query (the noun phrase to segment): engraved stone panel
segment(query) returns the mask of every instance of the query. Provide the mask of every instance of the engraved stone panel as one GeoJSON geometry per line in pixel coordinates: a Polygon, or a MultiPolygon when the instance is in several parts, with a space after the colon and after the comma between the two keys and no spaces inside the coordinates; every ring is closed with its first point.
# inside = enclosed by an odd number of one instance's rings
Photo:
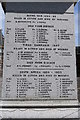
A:
{"type": "Polygon", "coordinates": [[[2,98],[26,99],[38,99],[36,100],[43,99],[77,99],[77,90],[76,69],[75,48],[74,26],[74,15],[73,13],[55,14],[49,14],[29,13],[7,13],[6,16],[6,39],[4,43],[5,44],[4,51],[4,64],[3,83],[2,98]]]}

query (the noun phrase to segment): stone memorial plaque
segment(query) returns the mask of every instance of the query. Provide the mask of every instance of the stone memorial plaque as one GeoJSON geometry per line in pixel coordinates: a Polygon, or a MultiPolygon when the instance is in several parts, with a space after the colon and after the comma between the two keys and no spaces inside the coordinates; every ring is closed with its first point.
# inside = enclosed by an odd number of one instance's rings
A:
{"type": "Polygon", "coordinates": [[[6,16],[6,28],[5,32],[6,37],[4,45],[5,45],[4,50],[4,66],[3,81],[3,85],[2,96],[5,100],[7,98],[20,99],[27,99],[25,100],[32,99],[38,100],[41,99],[77,99],[77,89],[76,70],[76,66],[75,47],[74,26],[74,14],[48,14],[28,13],[7,13],[6,16]]]}

